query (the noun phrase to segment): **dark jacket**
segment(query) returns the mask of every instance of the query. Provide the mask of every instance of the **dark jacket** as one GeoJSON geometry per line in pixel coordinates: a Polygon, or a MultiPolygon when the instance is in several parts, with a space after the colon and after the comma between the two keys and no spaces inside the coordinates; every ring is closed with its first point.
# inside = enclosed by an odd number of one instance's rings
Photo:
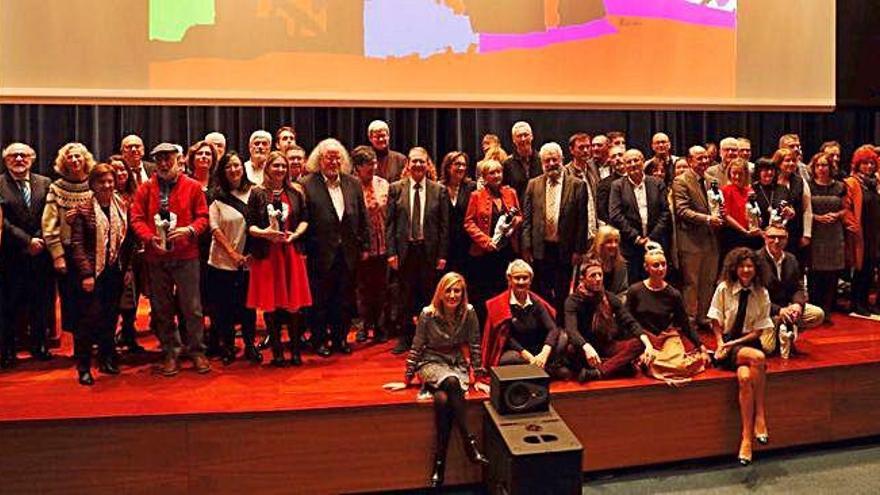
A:
{"type": "Polygon", "coordinates": [[[0,175],[0,198],[2,198],[3,218],[3,234],[2,251],[5,257],[28,256],[27,250],[32,238],[42,238],[42,217],[48,188],[51,182],[49,178],[35,173],[30,173],[31,207],[26,206],[20,189],[9,172],[0,175]]]}
{"type": "MultiPolygon", "coordinates": [[[[448,251],[449,217],[447,192],[445,187],[429,179],[425,179],[425,199],[422,229],[427,257],[434,266],[439,259],[446,259],[448,251]]],[[[413,186],[413,181],[409,178],[404,178],[390,185],[385,224],[386,240],[389,257],[398,256],[402,262],[406,257],[411,232],[411,224],[412,212],[410,201],[410,191],[413,186]]]]}
{"type": "MultiPolygon", "coordinates": [[[[246,220],[248,227],[253,226],[263,229],[267,228],[270,223],[267,207],[271,201],[268,191],[262,187],[258,186],[252,188],[248,201],[246,220]]],[[[288,224],[293,230],[302,221],[308,222],[308,212],[303,194],[293,188],[286,188],[285,193],[291,206],[288,216],[288,224]]],[[[270,241],[247,234],[246,252],[258,260],[268,257],[270,241]]]]}
{"type": "MultiPolygon", "coordinates": [[[[562,177],[562,187],[557,228],[559,243],[559,256],[561,261],[570,261],[573,253],[585,253],[587,246],[587,202],[588,190],[585,182],[576,178],[565,172],[562,177]]],[[[524,251],[530,251],[535,259],[544,260],[546,190],[547,178],[545,174],[528,181],[523,203],[524,219],[521,246],[524,251]]]]}
{"type": "Polygon", "coordinates": [[[765,272],[767,280],[767,288],[771,301],[771,316],[775,316],[779,313],[780,309],[793,303],[800,305],[802,309],[806,303],[806,294],[804,289],[803,278],[798,262],[794,255],[788,252],[783,252],[783,260],[781,270],[781,279],[777,274],[775,264],[766,248],[762,248],[756,251],[765,272]]]}
{"type": "Polygon", "coordinates": [[[322,173],[316,172],[302,178],[301,183],[305,190],[306,206],[309,216],[309,228],[307,232],[305,243],[310,275],[320,276],[331,269],[337,249],[342,249],[348,270],[354,270],[361,254],[370,250],[370,225],[359,180],[353,176],[343,173],[338,174],[344,202],[344,212],[341,221],[337,215],[322,173]]]}
{"type": "Polygon", "coordinates": [[[511,187],[516,191],[518,200],[522,202],[524,198],[525,190],[530,179],[540,176],[543,172],[539,157],[537,152],[533,151],[529,158],[522,157],[515,153],[503,162],[503,184],[511,187]]]}
{"type": "MultiPolygon", "coordinates": [[[[636,238],[642,236],[642,222],[632,182],[628,178],[612,182],[609,199],[609,219],[611,224],[621,232],[621,247],[623,251],[632,254],[635,247],[636,238]]],[[[647,229],[648,237],[652,240],[658,242],[666,249],[668,244],[668,238],[670,222],[670,213],[667,196],[667,189],[663,182],[655,177],[645,176],[643,180],[645,185],[648,212],[647,229]]]]}

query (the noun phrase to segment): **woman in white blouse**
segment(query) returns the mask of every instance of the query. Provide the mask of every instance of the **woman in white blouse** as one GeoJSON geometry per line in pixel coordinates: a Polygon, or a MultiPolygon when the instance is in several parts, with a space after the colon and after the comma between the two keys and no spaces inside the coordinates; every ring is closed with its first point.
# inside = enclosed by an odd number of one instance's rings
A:
{"type": "Polygon", "coordinates": [[[725,258],[724,266],[707,316],[711,321],[717,344],[715,358],[717,366],[736,371],[739,384],[739,400],[742,425],[742,438],[738,456],[740,463],[745,466],[752,462],[752,438],[764,445],[770,441],[765,417],[764,396],[766,376],[765,356],[761,349],[760,336],[765,331],[772,331],[774,326],[770,316],[771,305],[766,286],[766,276],[755,252],[747,248],[734,248],[725,258]]]}
{"type": "Polygon", "coordinates": [[[252,184],[245,175],[243,163],[236,152],[231,151],[222,157],[214,171],[213,183],[215,187],[214,199],[209,208],[209,219],[212,236],[208,260],[208,291],[215,310],[213,327],[221,339],[222,361],[226,366],[235,360],[234,325],[241,322],[245,356],[250,362],[258,363],[262,361],[262,355],[254,345],[256,321],[256,311],[245,306],[249,277],[247,269],[248,257],[244,254],[247,231],[246,215],[252,184]]]}

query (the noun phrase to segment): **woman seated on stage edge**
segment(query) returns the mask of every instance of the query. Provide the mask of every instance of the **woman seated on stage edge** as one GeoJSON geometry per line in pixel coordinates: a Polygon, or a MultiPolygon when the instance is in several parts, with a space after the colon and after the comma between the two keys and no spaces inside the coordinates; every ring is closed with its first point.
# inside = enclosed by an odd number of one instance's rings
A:
{"type": "Polygon", "coordinates": [[[771,303],[766,287],[766,275],[754,251],[741,247],[733,250],[726,256],[721,275],[721,281],[716,289],[707,315],[711,322],[717,345],[715,352],[716,366],[736,371],[739,383],[739,401],[742,426],[742,435],[738,458],[743,466],[752,462],[752,438],[763,444],[769,443],[769,437],[765,416],[764,397],[766,372],[765,367],[765,354],[761,351],[760,337],[763,331],[772,331],[774,326],[770,313],[771,303]]]}
{"type": "Polygon", "coordinates": [[[509,264],[507,270],[508,289],[486,302],[487,316],[482,343],[487,368],[499,365],[530,364],[543,368],[554,378],[565,379],[570,378],[570,372],[563,365],[563,353],[568,340],[555,324],[555,311],[550,304],[530,290],[534,274],[530,264],[518,258],[509,264]]]}
{"type": "Polygon", "coordinates": [[[458,426],[468,458],[474,463],[487,464],[487,460],[478,449],[476,439],[467,429],[465,392],[471,383],[469,370],[478,370],[481,366],[480,337],[477,317],[473,308],[468,302],[466,283],[463,277],[457,273],[451,272],[443,276],[437,286],[430,305],[424,308],[419,316],[412,345],[406,364],[405,383],[410,384],[416,375],[433,393],[435,414],[436,436],[433,469],[429,484],[432,488],[443,484],[447,449],[453,422],[458,426]],[[470,368],[462,350],[465,345],[470,348],[470,368]]]}

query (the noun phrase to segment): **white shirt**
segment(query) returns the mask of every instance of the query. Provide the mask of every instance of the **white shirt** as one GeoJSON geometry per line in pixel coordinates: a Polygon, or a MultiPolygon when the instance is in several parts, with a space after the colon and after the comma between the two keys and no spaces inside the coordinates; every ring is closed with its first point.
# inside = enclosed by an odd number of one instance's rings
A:
{"type": "Polygon", "coordinates": [[[341,187],[341,177],[337,176],[336,181],[331,181],[327,176],[322,173],[326,186],[338,218],[340,222],[344,214],[344,199],[341,187]]]}
{"type": "MultiPolygon", "coordinates": [[[[721,281],[717,287],[713,296],[707,317],[720,323],[724,333],[729,333],[733,327],[739,303],[739,296],[742,286],[737,282],[731,285],[726,281],[721,281]]],[[[748,297],[748,303],[743,328],[743,335],[756,330],[762,330],[775,327],[770,316],[771,302],[766,288],[752,289],[748,297]]]]}
{"type": "Polygon", "coordinates": [[[648,208],[647,201],[645,180],[643,178],[640,184],[636,185],[631,179],[628,179],[632,185],[638,208],[638,212],[641,219],[642,229],[642,235],[643,237],[647,236],[648,208]]]}
{"type": "MultiPolygon", "coordinates": [[[[424,178],[417,184],[420,184],[419,194],[420,204],[420,210],[419,214],[420,222],[423,228],[424,233],[424,217],[426,198],[426,178],[424,178]]],[[[416,191],[415,186],[416,182],[410,179],[409,196],[410,209],[414,204],[414,198],[416,191]]],[[[412,209],[409,214],[412,215],[412,209]]]]}
{"type": "Polygon", "coordinates": [[[612,173],[612,168],[606,161],[606,164],[600,165],[597,168],[600,179],[600,180],[605,178],[611,175],[612,173]]]}
{"type": "Polygon", "coordinates": [[[549,232],[545,229],[545,240],[553,242],[557,242],[559,238],[558,232],[559,224],[559,217],[562,188],[562,175],[560,175],[555,184],[548,176],[545,181],[545,225],[552,221],[556,228],[556,232],[549,232]]]}
{"type": "MultiPolygon", "coordinates": [[[[245,217],[236,209],[221,201],[213,201],[209,208],[209,225],[212,232],[216,229],[220,230],[228,240],[236,253],[243,254],[245,246],[247,231],[247,225],[245,217]]],[[[233,271],[239,269],[226,251],[216,240],[212,240],[209,252],[208,264],[219,269],[233,271]]],[[[250,194],[250,189],[245,192],[234,191],[235,197],[247,204],[250,194]]]]}
{"type": "Polygon", "coordinates": [[[522,308],[525,308],[533,304],[532,300],[528,294],[524,303],[520,304],[515,295],[512,289],[510,295],[509,304],[518,306],[522,308]]]}
{"type": "Polygon", "coordinates": [[[262,168],[256,169],[252,161],[249,160],[244,164],[246,173],[248,178],[253,184],[258,185],[262,185],[264,179],[265,163],[262,168]]]}

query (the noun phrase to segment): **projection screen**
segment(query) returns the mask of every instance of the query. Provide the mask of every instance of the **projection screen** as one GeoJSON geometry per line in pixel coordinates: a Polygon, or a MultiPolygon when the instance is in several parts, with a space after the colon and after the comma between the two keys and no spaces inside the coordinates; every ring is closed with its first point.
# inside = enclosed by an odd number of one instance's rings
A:
{"type": "Polygon", "coordinates": [[[0,0],[0,100],[7,102],[174,104],[271,104],[581,108],[654,108],[831,109],[835,102],[835,0],[0,0]]]}

